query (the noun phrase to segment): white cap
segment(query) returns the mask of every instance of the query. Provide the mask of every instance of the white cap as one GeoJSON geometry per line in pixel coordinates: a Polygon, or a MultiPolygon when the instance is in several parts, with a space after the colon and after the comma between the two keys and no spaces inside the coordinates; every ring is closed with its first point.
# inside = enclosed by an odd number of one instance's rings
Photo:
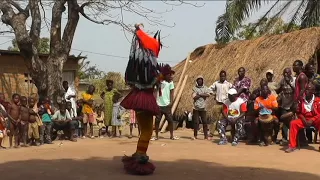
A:
{"type": "Polygon", "coordinates": [[[270,69],[266,71],[266,74],[269,73],[273,75],[274,73],[275,72],[271,69],[270,69]]]}
{"type": "Polygon", "coordinates": [[[228,90],[228,94],[231,95],[236,95],[237,94],[237,90],[233,88],[232,88],[228,90]]]}

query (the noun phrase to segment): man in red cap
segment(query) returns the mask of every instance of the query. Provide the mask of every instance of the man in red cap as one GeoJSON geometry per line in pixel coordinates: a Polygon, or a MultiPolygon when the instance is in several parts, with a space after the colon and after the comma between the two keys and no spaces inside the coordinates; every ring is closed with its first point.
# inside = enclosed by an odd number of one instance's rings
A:
{"type": "Polygon", "coordinates": [[[150,140],[158,140],[158,136],[160,123],[162,116],[165,116],[165,118],[168,122],[168,125],[170,133],[170,139],[175,140],[179,139],[178,138],[178,137],[173,136],[173,120],[172,113],[171,111],[173,102],[174,84],[172,80],[172,76],[175,72],[173,71],[169,65],[166,65],[160,69],[162,75],[164,76],[164,81],[163,79],[160,83],[160,89],[158,92],[157,99],[157,103],[160,109],[160,114],[156,115],[155,126],[155,137],[150,140]]]}

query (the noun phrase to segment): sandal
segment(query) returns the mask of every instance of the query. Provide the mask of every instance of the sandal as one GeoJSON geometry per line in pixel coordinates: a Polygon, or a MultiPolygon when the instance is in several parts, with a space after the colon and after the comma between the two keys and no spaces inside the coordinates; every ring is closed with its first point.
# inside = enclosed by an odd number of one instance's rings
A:
{"type": "Polygon", "coordinates": [[[128,136],[129,140],[130,139],[134,137],[131,135],[128,136]]]}
{"type": "Polygon", "coordinates": [[[169,138],[172,140],[179,140],[180,138],[176,136],[169,138]]]}
{"type": "Polygon", "coordinates": [[[149,140],[153,141],[157,141],[159,139],[156,137],[154,137],[149,140]]]}

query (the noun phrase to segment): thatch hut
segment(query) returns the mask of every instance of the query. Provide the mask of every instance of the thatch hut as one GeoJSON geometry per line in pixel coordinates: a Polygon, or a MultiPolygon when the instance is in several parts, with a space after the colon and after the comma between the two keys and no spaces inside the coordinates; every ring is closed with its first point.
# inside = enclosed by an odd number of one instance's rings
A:
{"type": "MultiPolygon", "coordinates": [[[[215,81],[219,79],[219,73],[222,69],[227,71],[227,79],[232,83],[237,75],[237,70],[242,66],[246,68],[248,77],[252,78],[253,84],[253,88],[257,86],[261,78],[265,77],[265,72],[269,69],[274,69],[276,81],[278,81],[281,77],[282,72],[285,67],[291,67],[294,61],[295,60],[299,59],[305,62],[312,61],[319,67],[320,53],[319,54],[320,42],[320,28],[311,28],[284,34],[271,36],[266,36],[253,40],[234,41],[224,46],[213,44],[209,44],[198,48],[193,51],[190,60],[193,61],[189,63],[185,74],[189,75],[188,81],[184,89],[183,93],[176,111],[177,116],[183,115],[184,110],[192,110],[192,97],[191,99],[192,88],[195,84],[195,78],[199,75],[203,75],[205,79],[205,83],[208,87],[215,81]]],[[[173,68],[176,72],[174,80],[177,83],[183,69],[185,63],[185,59],[173,68]]],[[[208,105],[209,115],[212,115],[212,108],[214,104],[212,96],[209,100],[208,105]]]]}

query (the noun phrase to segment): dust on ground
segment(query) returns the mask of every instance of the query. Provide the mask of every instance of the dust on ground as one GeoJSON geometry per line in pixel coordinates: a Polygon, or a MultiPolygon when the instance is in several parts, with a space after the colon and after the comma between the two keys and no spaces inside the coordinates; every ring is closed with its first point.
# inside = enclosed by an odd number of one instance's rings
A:
{"type": "Polygon", "coordinates": [[[276,145],[267,147],[251,146],[240,143],[237,147],[233,147],[229,144],[225,146],[219,146],[211,141],[199,140],[192,141],[190,138],[193,134],[191,130],[179,130],[174,133],[182,138],[179,140],[168,140],[169,133],[161,134],[163,138],[151,143],[148,154],[156,167],[156,172],[152,175],[144,177],[128,175],[123,170],[121,158],[124,154],[131,155],[134,151],[136,147],[137,138],[129,139],[125,137],[111,139],[107,138],[101,139],[81,139],[76,143],[65,141],[55,141],[55,144],[38,147],[34,147],[6,150],[0,150],[0,173],[1,179],[10,180],[15,180],[19,178],[30,179],[34,180],[41,179],[52,180],[63,179],[73,180],[117,179],[124,178],[132,179],[173,180],[177,179],[186,180],[207,179],[213,180],[217,179],[222,180],[240,180],[244,179],[249,180],[310,180],[320,178],[320,154],[317,150],[319,145],[313,145],[299,151],[289,154],[283,152],[283,147],[276,145]]]}

